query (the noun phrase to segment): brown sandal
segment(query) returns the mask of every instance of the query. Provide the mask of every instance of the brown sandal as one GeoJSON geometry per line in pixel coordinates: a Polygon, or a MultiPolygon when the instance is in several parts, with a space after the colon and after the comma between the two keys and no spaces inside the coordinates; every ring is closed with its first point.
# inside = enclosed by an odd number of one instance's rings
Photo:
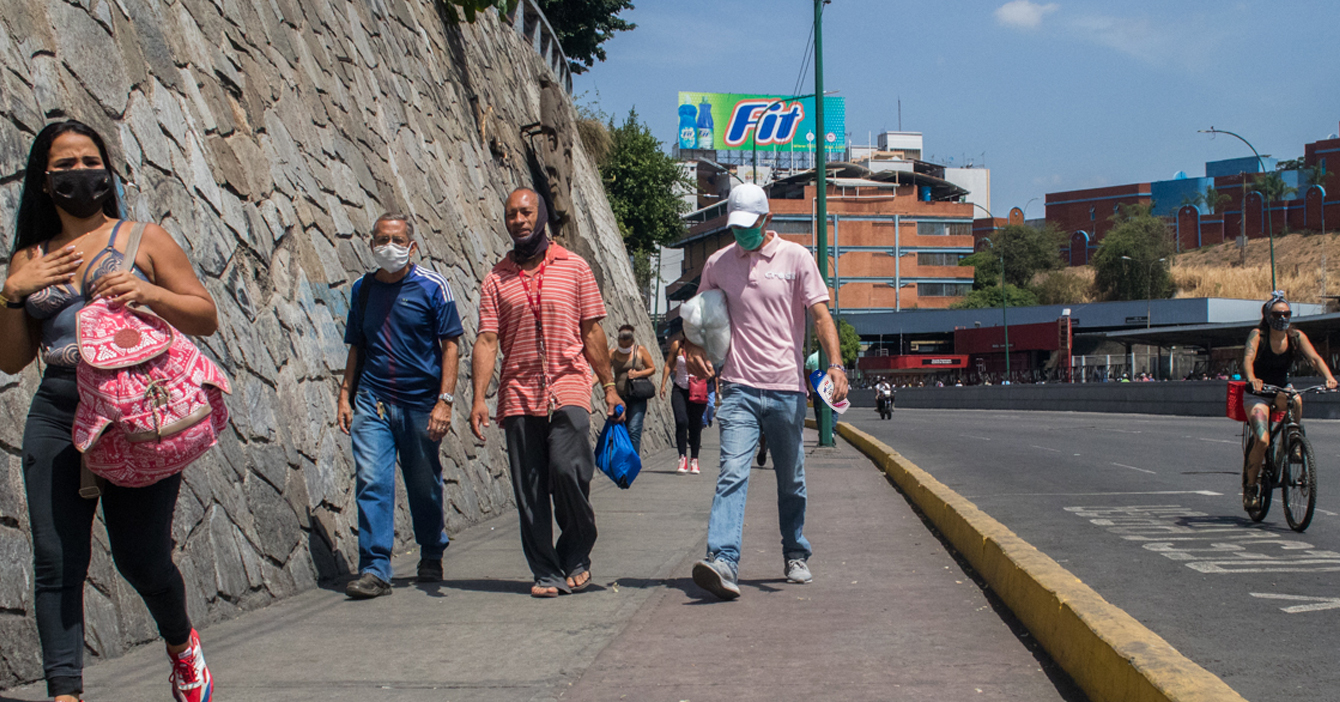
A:
{"type": "Polygon", "coordinates": [[[556,598],[559,594],[559,589],[555,586],[542,586],[537,581],[532,587],[530,593],[533,598],[556,598]]]}
{"type": "Polygon", "coordinates": [[[581,591],[591,584],[592,580],[592,573],[588,570],[584,570],[576,574],[567,578],[569,588],[573,593],[581,591]],[[583,575],[587,578],[578,584],[577,578],[583,575]]]}

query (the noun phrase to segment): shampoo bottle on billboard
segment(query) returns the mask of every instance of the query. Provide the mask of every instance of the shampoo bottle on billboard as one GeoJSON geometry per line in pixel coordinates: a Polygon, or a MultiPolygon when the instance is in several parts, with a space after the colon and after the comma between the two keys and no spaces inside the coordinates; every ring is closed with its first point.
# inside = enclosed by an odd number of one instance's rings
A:
{"type": "Polygon", "coordinates": [[[711,106],[704,97],[699,107],[696,126],[697,128],[697,148],[702,149],[709,150],[714,148],[714,126],[711,111],[711,106]]]}
{"type": "Polygon", "coordinates": [[[697,110],[692,104],[684,104],[678,107],[679,121],[679,149],[695,149],[697,144],[697,137],[696,124],[697,110]]]}

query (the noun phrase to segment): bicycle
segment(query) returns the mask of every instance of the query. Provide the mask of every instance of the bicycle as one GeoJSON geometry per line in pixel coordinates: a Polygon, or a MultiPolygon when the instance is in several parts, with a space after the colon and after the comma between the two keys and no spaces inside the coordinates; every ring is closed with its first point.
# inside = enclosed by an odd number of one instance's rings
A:
{"type": "MultiPolygon", "coordinates": [[[[1306,531],[1313,517],[1316,501],[1316,477],[1314,453],[1301,422],[1301,417],[1295,416],[1294,398],[1308,393],[1328,391],[1324,385],[1300,389],[1264,385],[1258,396],[1277,397],[1279,393],[1286,395],[1286,407],[1280,420],[1272,402],[1268,428],[1269,441],[1264,462],[1258,478],[1259,499],[1256,508],[1245,510],[1254,522],[1261,522],[1269,511],[1274,490],[1280,487],[1287,523],[1296,532],[1306,531]]],[[[1255,436],[1248,422],[1243,423],[1242,438],[1244,456],[1242,477],[1244,496],[1247,492],[1247,463],[1255,436]]]]}

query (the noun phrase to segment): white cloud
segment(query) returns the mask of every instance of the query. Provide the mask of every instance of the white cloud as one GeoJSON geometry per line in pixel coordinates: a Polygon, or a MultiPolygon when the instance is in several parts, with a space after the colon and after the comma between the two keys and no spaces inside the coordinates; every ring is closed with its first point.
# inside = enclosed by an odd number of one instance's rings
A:
{"type": "Polygon", "coordinates": [[[1211,65],[1217,49],[1225,39],[1223,32],[1208,23],[1201,23],[1199,31],[1191,35],[1145,17],[1119,17],[1100,15],[1074,17],[1068,27],[1071,34],[1078,39],[1115,50],[1154,66],[1175,65],[1196,72],[1203,71],[1211,65]]]}
{"type": "Polygon", "coordinates": [[[1049,14],[1059,9],[1059,5],[1055,3],[1041,4],[1035,3],[1028,0],[1011,0],[997,9],[994,14],[997,21],[1005,26],[1021,29],[1035,29],[1039,27],[1045,15],[1049,14]]]}

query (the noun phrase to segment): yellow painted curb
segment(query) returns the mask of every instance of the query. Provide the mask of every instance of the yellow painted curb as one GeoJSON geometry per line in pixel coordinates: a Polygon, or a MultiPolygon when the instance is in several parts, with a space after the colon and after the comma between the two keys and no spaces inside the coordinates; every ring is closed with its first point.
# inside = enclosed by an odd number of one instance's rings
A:
{"type": "Polygon", "coordinates": [[[1107,601],[1064,568],[951,489],[883,443],[847,423],[837,423],[836,432],[882,468],[981,575],[1061,667],[1065,669],[1094,702],[1247,702],[1221,679],[1190,660],[1127,613],[1107,601]]]}

